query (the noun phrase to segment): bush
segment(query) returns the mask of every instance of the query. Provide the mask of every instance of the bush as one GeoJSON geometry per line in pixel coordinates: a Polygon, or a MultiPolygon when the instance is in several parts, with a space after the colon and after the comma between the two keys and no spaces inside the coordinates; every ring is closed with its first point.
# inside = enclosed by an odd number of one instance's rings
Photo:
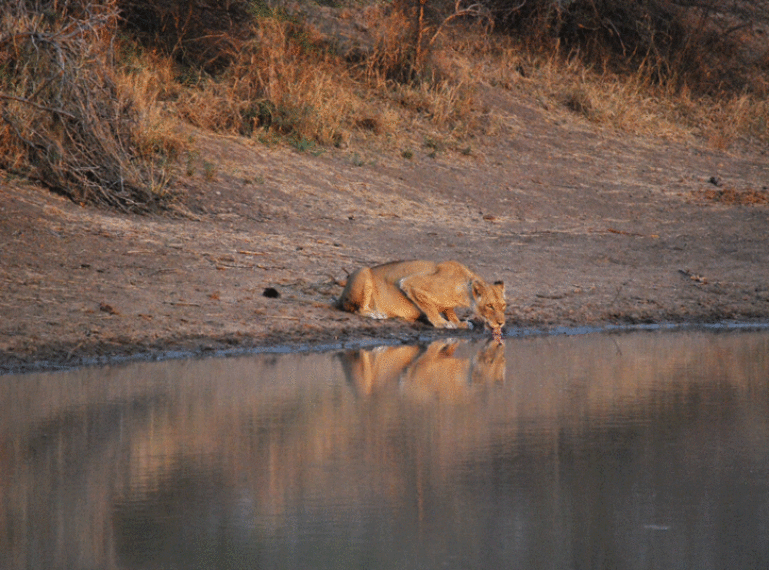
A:
{"type": "Polygon", "coordinates": [[[765,83],[754,83],[756,67],[763,65],[760,59],[746,54],[756,47],[747,45],[740,33],[759,23],[769,24],[769,2],[762,0],[751,2],[725,2],[721,0],[528,0],[524,2],[513,0],[484,0],[494,15],[497,29],[525,38],[531,42],[554,45],[569,53],[577,53],[589,61],[611,66],[614,71],[632,71],[640,66],[653,70],[660,81],[676,80],[699,92],[714,93],[724,90],[765,90],[765,83]]]}
{"type": "Polygon", "coordinates": [[[369,75],[374,73],[399,83],[436,82],[435,71],[431,63],[432,57],[438,49],[436,41],[442,37],[452,23],[469,22],[479,24],[487,31],[492,26],[491,13],[480,2],[439,0],[395,0],[382,10],[375,22],[370,23],[375,35],[375,44],[364,59],[364,67],[369,75]]]}
{"type": "Polygon", "coordinates": [[[146,47],[159,50],[179,63],[213,73],[221,71],[231,63],[235,44],[248,36],[250,23],[253,17],[270,16],[273,12],[265,0],[213,0],[205,2],[195,2],[187,0],[115,0],[121,12],[121,27],[146,47]]]}
{"type": "Polygon", "coordinates": [[[232,38],[232,50],[227,55],[229,65],[214,76],[203,72],[198,82],[188,86],[176,101],[176,109],[185,120],[202,128],[251,136],[269,132],[293,140],[307,139],[325,145],[338,142],[357,102],[344,62],[339,58],[326,54],[312,36],[311,31],[298,23],[284,17],[264,17],[254,22],[245,39],[232,38]]]}
{"type": "Polygon", "coordinates": [[[117,24],[118,12],[115,1],[76,0],[63,4],[54,0],[30,2],[17,0],[4,10],[0,24],[0,100],[2,120],[0,124],[0,167],[26,175],[80,203],[98,203],[129,210],[142,211],[155,207],[164,200],[161,179],[153,173],[151,165],[139,159],[134,140],[138,123],[137,110],[131,98],[118,87],[112,72],[112,44],[117,24]]]}

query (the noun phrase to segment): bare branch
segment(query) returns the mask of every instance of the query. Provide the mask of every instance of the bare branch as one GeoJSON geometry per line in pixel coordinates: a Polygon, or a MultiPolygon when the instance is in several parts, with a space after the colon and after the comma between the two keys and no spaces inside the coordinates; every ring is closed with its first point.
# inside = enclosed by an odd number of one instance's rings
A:
{"type": "Polygon", "coordinates": [[[460,18],[469,17],[481,20],[486,20],[488,28],[493,27],[493,19],[490,11],[482,2],[477,2],[466,7],[462,8],[462,0],[457,0],[453,13],[444,19],[430,39],[428,46],[431,46],[436,40],[446,26],[453,20],[460,18]]]}
{"type": "Polygon", "coordinates": [[[38,104],[30,100],[1,93],[0,94],[0,99],[13,100],[33,107],[39,110],[45,111],[56,114],[62,115],[74,120],[77,120],[76,116],[62,109],[50,107],[38,104]]]}

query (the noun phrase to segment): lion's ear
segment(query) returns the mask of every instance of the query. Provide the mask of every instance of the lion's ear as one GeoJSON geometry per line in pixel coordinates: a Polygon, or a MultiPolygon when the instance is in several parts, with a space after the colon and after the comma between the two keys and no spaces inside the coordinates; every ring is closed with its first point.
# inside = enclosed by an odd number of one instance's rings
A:
{"type": "Polygon", "coordinates": [[[503,281],[499,280],[499,281],[494,282],[494,286],[498,288],[503,298],[504,298],[505,294],[505,287],[503,281]]]}
{"type": "Polygon", "coordinates": [[[472,283],[471,287],[473,297],[477,299],[481,297],[483,293],[483,285],[480,281],[476,280],[475,279],[472,283]]]}

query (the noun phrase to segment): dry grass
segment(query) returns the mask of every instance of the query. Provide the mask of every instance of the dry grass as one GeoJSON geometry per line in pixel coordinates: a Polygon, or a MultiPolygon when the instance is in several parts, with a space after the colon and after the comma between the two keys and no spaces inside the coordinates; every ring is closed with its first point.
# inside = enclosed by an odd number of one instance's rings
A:
{"type": "Polygon", "coordinates": [[[697,94],[676,76],[660,80],[657,70],[642,66],[633,73],[613,72],[608,64],[598,66],[587,63],[578,56],[562,54],[559,50],[547,51],[533,51],[519,45],[505,45],[501,43],[484,56],[483,77],[490,84],[534,95],[547,110],[565,109],[594,123],[630,133],[673,140],[702,139],[715,148],[725,149],[739,142],[769,142],[769,102],[758,93],[721,91],[713,94],[697,94]]]}
{"type": "MultiPolygon", "coordinates": [[[[376,40],[371,51],[362,59],[351,61],[329,51],[317,30],[279,14],[256,19],[245,40],[233,40],[228,68],[217,75],[199,74],[197,80],[181,89],[170,85],[162,91],[176,92],[174,108],[183,119],[202,128],[272,140],[275,135],[294,141],[311,141],[320,145],[344,145],[356,134],[363,136],[370,132],[379,136],[396,134],[410,114],[424,117],[437,127],[461,137],[473,130],[477,118],[482,112],[475,100],[472,78],[444,72],[438,63],[430,62],[418,79],[413,74],[413,63],[409,59],[405,16],[401,13],[370,10],[368,14],[376,40]]],[[[161,85],[170,79],[158,78],[161,85]]]]}
{"type": "Polygon", "coordinates": [[[184,119],[202,128],[251,136],[273,133],[297,140],[311,140],[323,145],[339,144],[364,101],[356,95],[346,68],[323,52],[312,48],[311,37],[294,22],[278,17],[261,19],[255,22],[249,39],[238,43],[230,56],[231,64],[218,76],[201,75],[200,81],[180,91],[174,107],[184,119]]]}
{"type": "MultiPolygon", "coordinates": [[[[574,113],[591,122],[631,133],[682,140],[697,137],[722,150],[742,141],[769,141],[769,55],[753,58],[754,66],[738,68],[739,43],[747,37],[743,31],[729,35],[730,51],[714,61],[712,31],[694,11],[665,28],[667,43],[656,45],[652,29],[626,29],[647,50],[642,58],[617,56],[615,44],[598,33],[591,37],[568,35],[567,21],[541,20],[548,11],[532,11],[529,27],[562,34],[553,41],[513,40],[508,36],[488,33],[488,12],[457,16],[450,2],[439,2],[408,0],[339,11],[340,17],[357,19],[369,38],[355,53],[337,51],[328,35],[298,17],[270,8],[266,2],[224,1],[189,6],[180,0],[155,4],[137,0],[79,0],[57,15],[55,0],[34,4],[15,0],[13,9],[4,12],[0,32],[0,166],[39,180],[79,202],[102,202],[115,207],[143,210],[167,200],[165,184],[190,145],[177,126],[179,118],[205,129],[254,137],[265,141],[286,140],[301,150],[317,146],[344,146],[373,137],[413,141],[413,126],[454,141],[482,132],[493,132],[488,112],[479,101],[478,86],[493,85],[535,97],[549,111],[574,113]],[[669,48],[688,38],[677,64],[669,48]],[[124,16],[122,34],[118,35],[118,5],[124,16]],[[691,24],[698,34],[685,35],[687,22],[691,24]],[[702,76],[708,68],[721,79],[702,76]],[[724,83],[724,77],[733,77],[732,89],[724,83]]],[[[629,6],[606,14],[618,30],[635,14],[629,6]]],[[[594,17],[577,2],[570,4],[575,22],[594,17]]],[[[595,5],[607,10],[616,4],[601,2],[595,5]]],[[[549,7],[546,0],[531,5],[549,7]]]]}
{"type": "Polygon", "coordinates": [[[711,189],[690,193],[694,199],[723,204],[728,205],[764,205],[769,204],[769,190],[765,189],[758,190],[749,188],[741,190],[730,187],[711,189]]]}
{"type": "Polygon", "coordinates": [[[115,68],[115,81],[124,98],[132,101],[136,114],[137,127],[133,135],[136,151],[143,160],[165,162],[167,166],[176,161],[184,151],[189,150],[189,143],[180,133],[177,119],[167,112],[166,102],[176,99],[180,96],[183,88],[175,81],[174,68],[170,60],[155,53],[140,51],[126,42],[118,47],[123,60],[115,68]]]}
{"type": "Polygon", "coordinates": [[[450,137],[461,138],[477,132],[489,123],[486,110],[479,104],[476,89],[481,84],[501,85],[534,95],[549,109],[567,109],[593,122],[633,133],[674,139],[701,138],[718,148],[726,148],[742,140],[769,140],[767,104],[758,83],[756,92],[721,90],[706,92],[689,88],[686,79],[648,59],[631,72],[618,70],[609,52],[597,63],[576,51],[565,53],[560,44],[515,43],[505,36],[491,36],[475,27],[446,28],[423,47],[419,66],[415,66],[415,3],[403,2],[390,6],[373,4],[360,14],[371,38],[370,47],[348,60],[327,49],[326,39],[312,27],[278,14],[256,19],[246,41],[236,44],[225,72],[182,92],[175,107],[185,119],[205,128],[265,137],[270,134],[327,145],[345,143],[356,136],[378,135],[397,136],[402,127],[421,117],[450,137]]]}

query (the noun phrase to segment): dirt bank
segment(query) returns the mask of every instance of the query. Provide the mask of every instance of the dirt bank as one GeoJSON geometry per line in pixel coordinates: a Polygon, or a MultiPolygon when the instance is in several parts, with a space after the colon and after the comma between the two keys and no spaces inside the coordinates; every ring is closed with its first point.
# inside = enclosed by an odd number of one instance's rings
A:
{"type": "Polygon", "coordinates": [[[489,279],[504,279],[508,292],[508,327],[653,322],[769,321],[769,158],[764,151],[720,152],[697,145],[645,139],[604,131],[570,115],[544,115],[534,103],[497,97],[493,102],[504,125],[497,136],[474,139],[454,150],[416,143],[412,158],[404,158],[399,150],[356,145],[315,155],[288,148],[268,148],[249,140],[194,134],[202,158],[215,167],[181,178],[188,216],[137,216],[80,207],[43,189],[3,177],[0,190],[0,373],[40,364],[77,364],[85,359],[182,349],[197,352],[226,348],[378,338],[409,339],[432,330],[396,322],[379,323],[335,310],[330,304],[341,289],[334,281],[359,265],[403,258],[459,259],[489,279]],[[268,287],[278,292],[277,299],[262,295],[268,287]]]}

